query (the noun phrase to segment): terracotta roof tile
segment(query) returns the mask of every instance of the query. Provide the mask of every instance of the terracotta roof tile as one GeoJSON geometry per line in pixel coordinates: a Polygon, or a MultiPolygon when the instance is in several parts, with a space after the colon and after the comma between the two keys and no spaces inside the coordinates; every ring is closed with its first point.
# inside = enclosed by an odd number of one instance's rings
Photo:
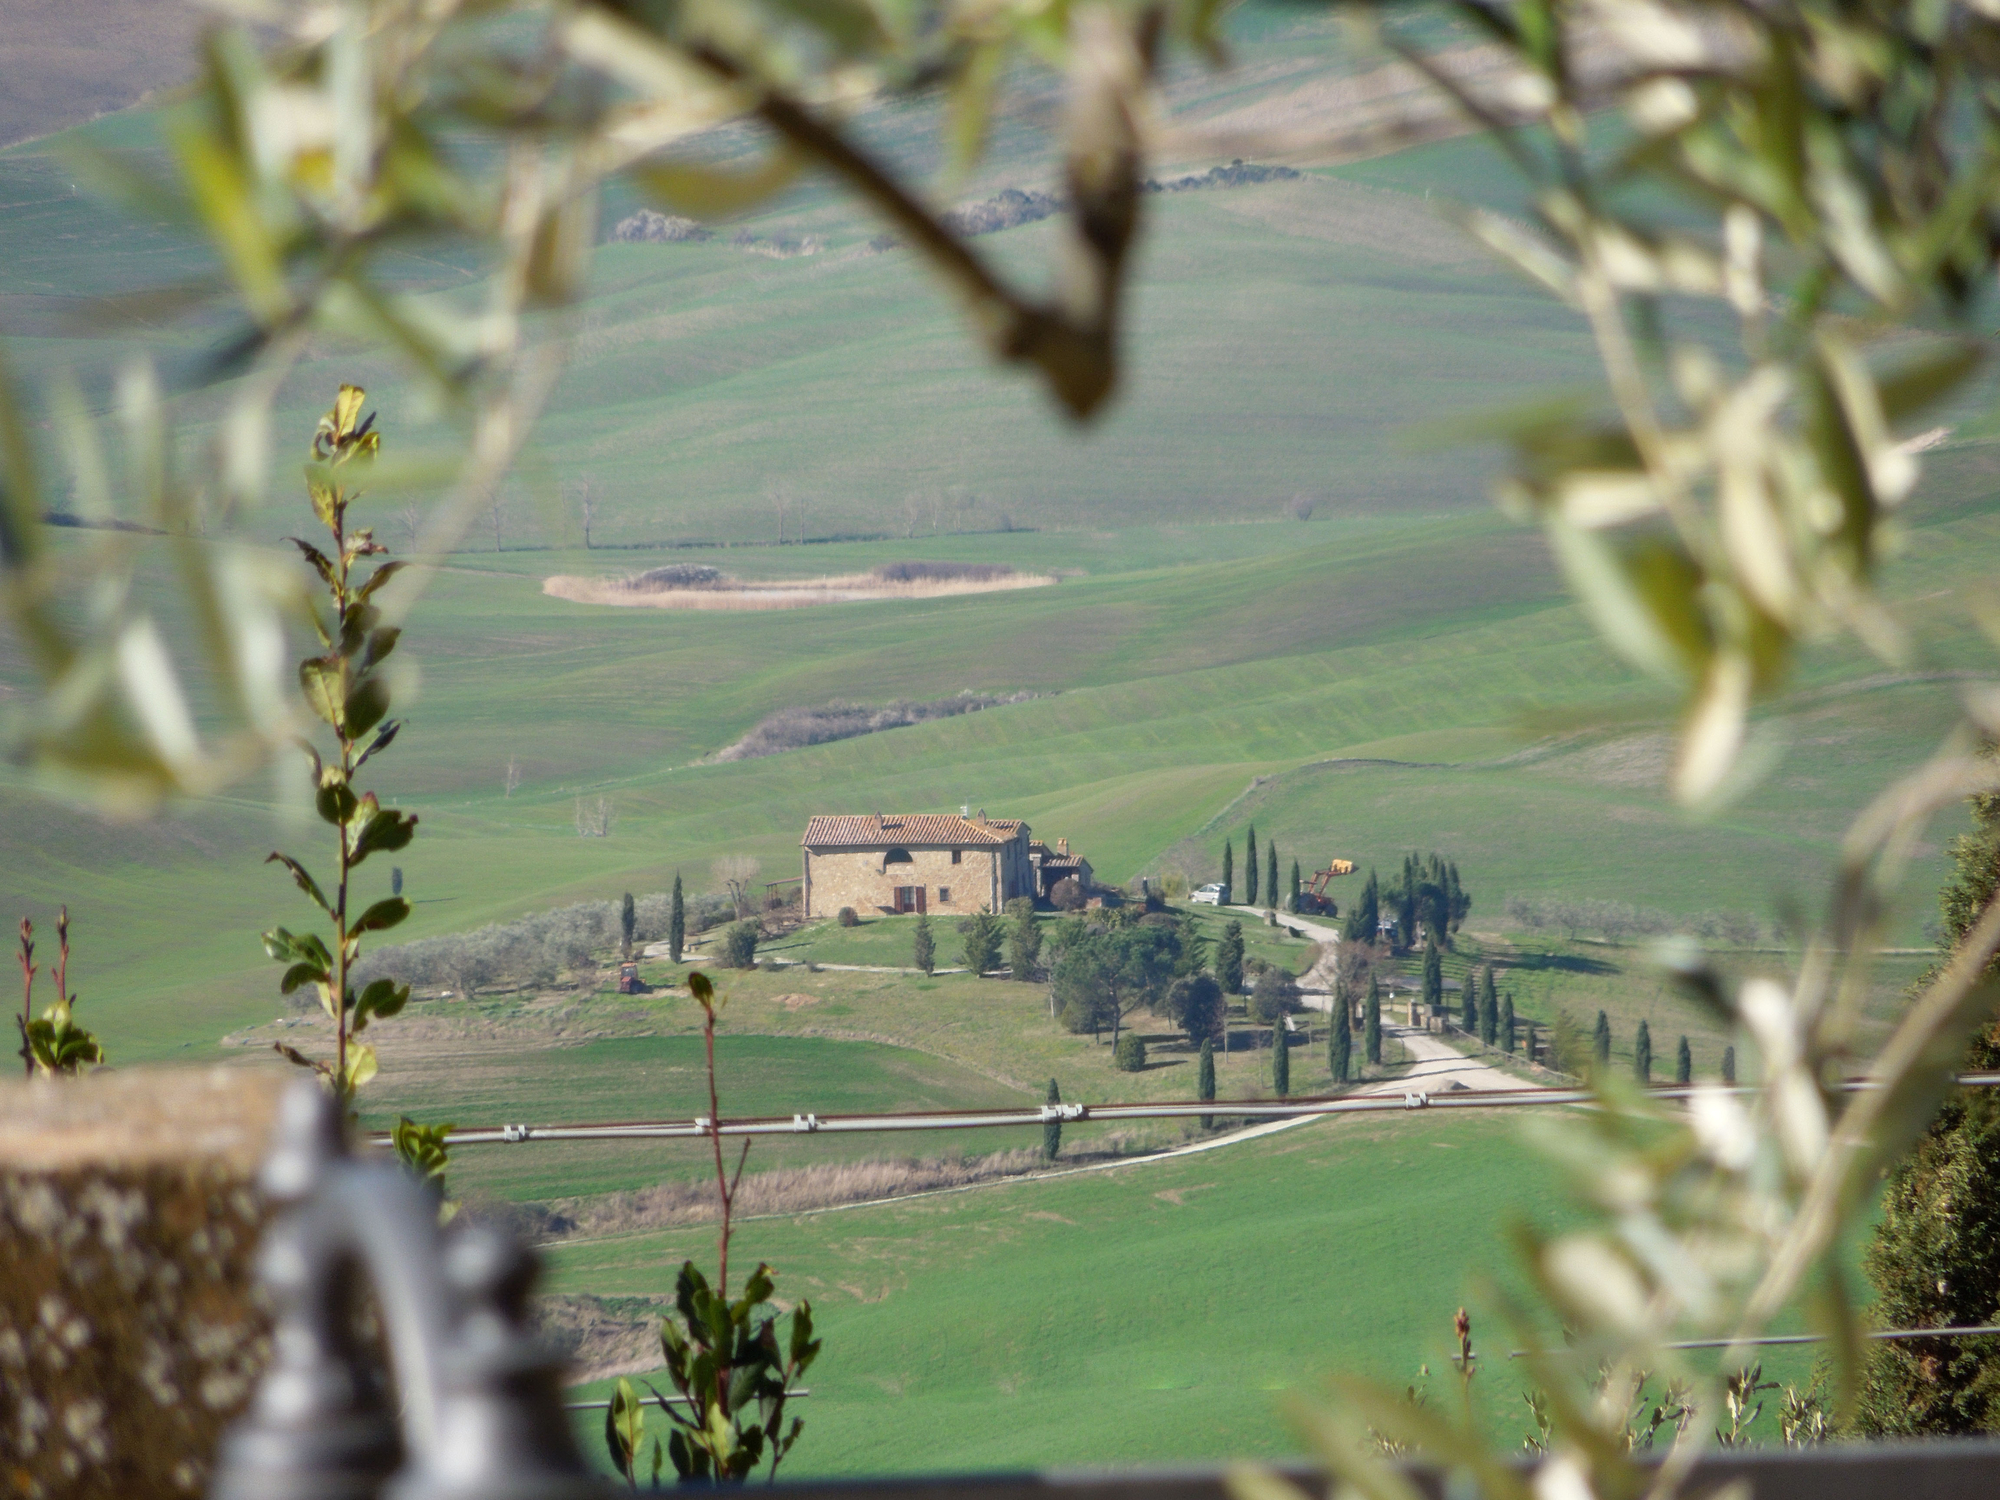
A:
{"type": "Polygon", "coordinates": [[[1023,824],[1018,820],[993,818],[983,822],[953,814],[812,815],[801,845],[808,847],[871,847],[887,845],[1002,845],[1011,841],[1023,824]]]}

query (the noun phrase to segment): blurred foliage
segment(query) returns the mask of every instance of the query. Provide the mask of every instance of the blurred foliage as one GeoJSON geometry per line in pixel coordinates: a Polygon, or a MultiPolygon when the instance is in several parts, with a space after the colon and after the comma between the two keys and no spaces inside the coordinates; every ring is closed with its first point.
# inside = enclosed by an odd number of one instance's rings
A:
{"type": "MultiPolygon", "coordinates": [[[[1505,66],[1474,83],[1402,39],[1396,10],[1366,11],[1375,32],[1486,129],[1531,188],[1533,224],[1469,210],[1464,225],[1588,320],[1607,376],[1605,398],[1538,407],[1491,424],[1513,451],[1502,503],[1536,519],[1604,641],[1684,697],[1671,788],[1687,804],[1714,806],[1746,783],[1757,757],[1745,755],[1753,706],[1777,694],[1806,643],[1842,632],[1891,665],[1907,661],[1911,646],[1873,589],[1919,467],[1912,419],[1964,387],[1988,351],[1974,317],[2000,238],[2000,20],[1980,5],[1646,0],[1461,0],[1454,12],[1478,28],[1505,66]],[[1735,347],[1715,337],[1719,309],[1735,347]]],[[[1516,1230],[1529,1293],[1482,1288],[1529,1365],[1542,1466],[1524,1473],[1480,1431],[1470,1392],[1459,1415],[1361,1380],[1336,1379],[1331,1403],[1300,1403],[1300,1424],[1347,1494],[1402,1500],[1416,1493],[1381,1455],[1417,1450],[1487,1497],[1672,1495],[1706,1446],[1740,1441],[1768,1391],[1744,1342],[1799,1305],[1829,1342],[1833,1413],[1814,1396],[1787,1391],[1781,1416],[1787,1442],[1813,1441],[1856,1402],[1863,1330],[1838,1246],[1882,1176],[1925,1127],[1996,996],[1988,963],[2000,940],[2000,904],[1986,891],[1953,931],[1954,944],[1865,1067],[1870,1089],[1844,1092],[1839,1077],[1860,1066],[1855,1025],[1886,902],[1928,817],[1996,784],[1979,744],[2000,734],[2000,697],[1982,684],[1963,690],[1966,724],[1924,765],[1884,791],[1851,827],[1827,911],[1788,983],[1760,975],[1725,983],[1689,938],[1663,938],[1659,956],[1684,992],[1732,1027],[1752,1092],[1701,1085],[1683,1112],[1605,1067],[1590,1071],[1600,1109],[1534,1127],[1594,1214],[1592,1226],[1555,1236],[1516,1230]],[[1690,1337],[1728,1344],[1707,1369],[1671,1344],[1690,1337]],[[1672,1441],[1643,1468],[1633,1433],[1663,1439],[1672,1441]],[[1637,1412],[1652,1377],[1671,1394],[1637,1412]]],[[[1242,1500],[1297,1500],[1289,1481],[1247,1470],[1235,1482],[1242,1500]]],[[[1586,1041],[1559,1016],[1555,1050],[1575,1070],[1586,1041]]]]}
{"type": "MultiPolygon", "coordinates": [[[[47,494],[21,410],[0,372],[0,569],[5,606],[45,688],[18,716],[13,735],[48,778],[127,811],[226,783],[282,745],[293,723],[280,682],[278,621],[296,592],[249,551],[190,539],[262,502],[273,398],[311,340],[357,340],[389,351],[414,383],[414,399],[463,425],[463,458],[448,474],[410,466],[400,480],[449,488],[416,554],[438,554],[486,508],[559,374],[597,233],[598,191],[614,178],[671,212],[711,217],[752,209],[808,170],[825,173],[878,214],[961,302],[970,326],[997,359],[1031,368],[1071,419],[1100,412],[1118,384],[1122,296],[1148,151],[1161,123],[1154,82],[1170,48],[1217,56],[1219,0],[971,5],[932,0],[808,0],[808,4],[668,0],[217,0],[238,19],[206,34],[197,83],[163,112],[172,171],[162,179],[106,153],[81,155],[78,173],[156,219],[192,228],[217,251],[220,275],[147,294],[151,318],[222,303],[240,319],[205,373],[229,386],[217,444],[191,479],[178,473],[161,394],[143,365],[130,370],[118,398],[133,491],[149,524],[172,535],[201,640],[178,642],[224,685],[224,723],[201,735],[159,627],[127,598],[133,538],[95,538],[78,557],[55,558],[37,533],[47,494]],[[1047,295],[1024,293],[928,205],[914,182],[858,144],[846,121],[870,99],[937,94],[946,158],[960,174],[979,157],[1003,80],[1060,77],[1063,220],[1047,295]],[[398,280],[398,258],[463,251],[480,272],[462,295],[417,294],[398,280]],[[750,166],[717,164],[714,130],[737,125],[760,155],[750,166]],[[97,590],[91,624],[77,628],[55,602],[81,583],[97,590]]],[[[86,515],[105,511],[107,482],[80,399],[62,392],[55,411],[86,515]]]]}

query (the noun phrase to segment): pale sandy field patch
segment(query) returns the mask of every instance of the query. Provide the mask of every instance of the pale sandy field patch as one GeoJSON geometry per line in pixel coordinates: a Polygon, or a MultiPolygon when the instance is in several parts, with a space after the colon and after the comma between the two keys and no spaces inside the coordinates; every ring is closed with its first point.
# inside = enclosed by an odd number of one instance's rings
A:
{"type": "Polygon", "coordinates": [[[1001,576],[887,580],[867,573],[784,580],[744,580],[725,578],[695,586],[651,588],[623,579],[555,575],[544,580],[543,594],[582,604],[681,610],[770,610],[878,600],[918,600],[1047,586],[1058,582],[1052,575],[1009,572],[1001,576]]]}

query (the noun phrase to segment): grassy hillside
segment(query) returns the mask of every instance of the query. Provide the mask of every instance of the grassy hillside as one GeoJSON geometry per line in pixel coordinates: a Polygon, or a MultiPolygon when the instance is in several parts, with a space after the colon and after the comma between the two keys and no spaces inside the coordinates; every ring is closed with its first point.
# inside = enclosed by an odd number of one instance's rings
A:
{"type": "MultiPolygon", "coordinates": [[[[1794,753],[1756,794],[1712,823],[1693,823],[1659,795],[1659,705],[1608,660],[1557,590],[1533,536],[1477,512],[1461,518],[1117,531],[1078,551],[1092,572],[1050,588],[938,601],[837,606],[814,612],[690,614],[604,609],[553,601],[512,569],[448,572],[421,607],[405,646],[422,673],[407,733],[381,765],[381,788],[422,815],[420,839],[401,859],[418,910],[408,935],[453,930],[573,899],[666,888],[677,868],[700,890],[715,855],[751,853],[771,880],[795,874],[799,830],[815,810],[984,806],[1071,839],[1108,879],[1132,877],[1190,838],[1211,857],[1253,817],[1289,853],[1315,863],[1336,854],[1392,870],[1411,846],[1453,852],[1487,922],[1510,894],[1609,897],[1680,912],[1811,902],[1850,813],[1891,768],[1915,764],[1945,721],[1950,684],[1886,678],[1840,656],[1814,665],[1792,721],[1794,753]],[[999,709],[742,763],[702,763],[764,714],[787,704],[947,695],[965,688],[1035,690],[1048,696],[999,709]],[[608,839],[576,837],[576,799],[610,797],[617,817],[608,839]],[[1639,715],[1627,728],[1549,736],[1560,714],[1639,715]],[[505,796],[502,770],[513,756],[526,780],[505,796]],[[1223,561],[1193,561],[1216,537],[1223,561]]],[[[78,917],[78,970],[85,998],[127,1059],[211,1045],[222,1032],[273,1013],[273,978],[254,942],[259,928],[299,916],[290,887],[259,862],[272,846],[312,853],[316,832],[260,786],[136,829],[79,816],[6,786],[0,901],[44,919],[64,900],[78,917]]],[[[1937,599],[1993,556],[1995,516],[1976,504],[1915,528],[1903,592],[1940,668],[1975,659],[1969,633],[1937,599]]],[[[1901,931],[1917,942],[1938,868],[1934,844],[1914,879],[1901,931]]],[[[1048,537],[985,538],[984,555],[1041,562],[1048,537]]],[[[838,564],[908,555],[906,546],[846,547],[838,564]]]]}

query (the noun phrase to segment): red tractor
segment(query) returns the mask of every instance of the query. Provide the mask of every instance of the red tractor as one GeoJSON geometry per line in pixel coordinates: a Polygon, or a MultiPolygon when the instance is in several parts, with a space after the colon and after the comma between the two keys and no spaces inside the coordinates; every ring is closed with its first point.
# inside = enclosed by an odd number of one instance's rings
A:
{"type": "Polygon", "coordinates": [[[1301,889],[1299,900],[1299,914],[1337,916],[1337,905],[1326,891],[1330,880],[1355,873],[1356,866],[1351,860],[1335,859],[1330,861],[1329,868],[1315,871],[1309,883],[1301,889]]]}

